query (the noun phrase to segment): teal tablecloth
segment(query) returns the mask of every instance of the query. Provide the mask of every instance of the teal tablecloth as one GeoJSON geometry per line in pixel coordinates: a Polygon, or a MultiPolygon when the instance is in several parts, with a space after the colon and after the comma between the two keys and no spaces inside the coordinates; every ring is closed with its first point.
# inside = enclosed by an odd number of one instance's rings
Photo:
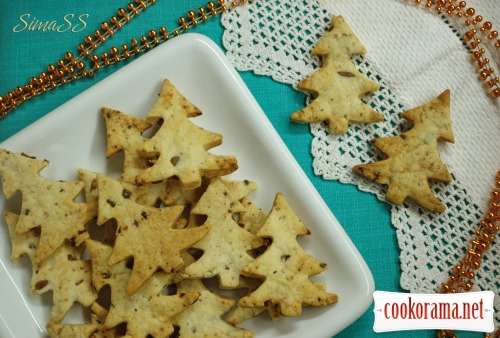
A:
{"type": "MultiPolygon", "coordinates": [[[[241,76],[293,154],[361,253],[373,273],[377,290],[392,291],[402,291],[399,286],[400,267],[399,254],[395,232],[391,224],[389,206],[376,200],[375,196],[359,191],[356,187],[322,179],[313,174],[310,147],[312,138],[307,125],[300,125],[289,122],[289,113],[303,107],[305,100],[304,94],[294,91],[291,87],[248,72],[242,72],[241,76]]],[[[1,1],[0,8],[2,15],[0,22],[0,96],[5,94],[19,85],[24,84],[32,77],[46,70],[47,65],[56,63],[68,51],[76,52],[77,43],[82,43],[86,35],[92,35],[102,22],[109,20],[119,7],[125,7],[130,1],[122,0],[78,1],[47,0],[43,1],[22,0],[18,1],[1,1]],[[29,29],[35,21],[57,21],[52,26],[62,25],[63,32],[36,30],[29,29]],[[64,18],[71,22],[70,29],[65,30],[69,25],[64,18]]],[[[30,100],[0,121],[0,141],[4,141],[14,134],[126,64],[124,63],[99,71],[94,80],[82,79],[30,100]]],[[[129,42],[131,38],[146,35],[149,29],[165,26],[172,28],[177,27],[177,17],[207,4],[203,1],[187,0],[182,1],[158,0],[156,4],[149,8],[104,45],[106,50],[113,45],[119,46],[129,42]]],[[[373,331],[374,307],[370,307],[362,317],[337,336],[342,337],[371,337],[375,336],[394,337],[434,337],[435,331],[412,331],[378,334],[373,331]]],[[[212,19],[193,30],[212,38],[221,48],[223,30],[218,19],[212,19]]]]}

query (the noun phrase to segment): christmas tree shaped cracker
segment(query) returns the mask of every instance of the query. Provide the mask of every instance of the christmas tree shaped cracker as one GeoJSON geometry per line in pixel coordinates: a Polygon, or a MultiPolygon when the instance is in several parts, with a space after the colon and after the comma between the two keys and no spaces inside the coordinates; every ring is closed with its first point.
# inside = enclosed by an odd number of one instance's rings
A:
{"type": "MultiPolygon", "coordinates": [[[[253,333],[249,330],[238,328],[229,324],[221,317],[230,310],[235,303],[235,299],[221,296],[207,289],[201,279],[184,279],[177,284],[177,293],[199,292],[200,295],[197,301],[191,306],[174,317],[172,321],[175,325],[179,327],[179,337],[203,338],[210,337],[244,338],[253,337],[253,333]]],[[[195,261],[188,253],[183,256],[187,265],[195,261]]]]}
{"type": "Polygon", "coordinates": [[[213,177],[227,175],[237,169],[237,160],[232,156],[215,155],[207,151],[222,144],[222,135],[208,131],[192,123],[188,117],[201,114],[199,110],[192,104],[174,87],[170,81],[165,80],[158,100],[147,116],[147,120],[151,122],[155,121],[161,124],[160,128],[152,138],[145,143],[141,150],[141,155],[150,159],[152,166],[136,176],[136,183],[141,184],[162,181],[172,177],[177,176],[184,186],[189,189],[201,186],[202,176],[213,177]]]}
{"type": "MultiPolygon", "coordinates": [[[[124,153],[124,157],[122,173],[120,180],[127,183],[135,184],[135,177],[149,167],[149,160],[140,155],[139,151],[148,139],[142,135],[144,131],[148,130],[152,125],[145,120],[129,115],[119,111],[107,108],[102,108],[102,114],[105,121],[107,133],[107,140],[106,157],[110,157],[121,151],[124,153]]],[[[152,206],[159,201],[164,201],[166,197],[167,182],[166,181],[161,184],[142,184],[145,186],[144,193],[136,200],[140,204],[152,206]]]]}
{"type": "Polygon", "coordinates": [[[447,90],[426,104],[404,112],[402,116],[413,124],[412,128],[398,136],[374,139],[371,143],[386,155],[386,159],[374,163],[357,165],[352,169],[358,174],[382,184],[388,185],[386,200],[396,204],[402,204],[406,198],[410,198],[429,210],[443,212],[446,207],[432,192],[429,186],[428,180],[434,180],[449,183],[453,179],[439,155],[437,145],[438,139],[453,143],[454,139],[450,116],[450,92],[447,90]]]}
{"type": "Polygon", "coordinates": [[[30,291],[32,295],[39,295],[52,290],[53,305],[50,315],[50,321],[53,323],[60,323],[76,301],[86,307],[90,306],[97,298],[97,294],[93,288],[91,278],[91,262],[81,258],[83,252],[85,248],[83,245],[76,247],[67,242],[61,246],[49,257],[40,263],[35,263],[35,255],[39,240],[39,233],[36,231],[31,231],[21,234],[16,233],[16,225],[20,216],[11,212],[5,212],[4,214],[11,238],[12,248],[12,253],[11,258],[16,260],[25,255],[31,259],[32,263],[32,276],[30,284],[30,291]]]}
{"type": "Polygon", "coordinates": [[[253,277],[264,279],[263,283],[257,289],[241,299],[239,305],[243,307],[252,307],[263,308],[269,306],[276,306],[281,314],[285,316],[297,316],[301,314],[303,305],[322,306],[336,302],[338,298],[336,294],[327,293],[324,288],[310,280],[309,277],[321,273],[327,269],[327,265],[306,253],[296,240],[297,236],[310,234],[310,232],[294,213],[281,193],[277,193],[272,209],[263,227],[258,231],[258,236],[272,241],[266,251],[243,269],[243,274],[253,277]]]}
{"type": "Polygon", "coordinates": [[[253,260],[248,251],[259,247],[263,244],[258,237],[240,227],[233,218],[233,214],[245,211],[243,206],[230,192],[220,178],[216,178],[211,182],[203,196],[193,209],[191,213],[207,215],[207,223],[213,224],[207,235],[193,246],[204,251],[200,259],[194,263],[186,267],[184,271],[189,277],[206,278],[218,276],[221,288],[239,288],[241,269],[253,260]]]}
{"type": "Polygon", "coordinates": [[[121,180],[128,183],[135,183],[135,177],[147,167],[147,160],[140,156],[137,151],[144,144],[147,139],[141,134],[152,126],[150,123],[142,119],[127,115],[119,111],[103,107],[102,112],[106,126],[107,134],[107,140],[106,157],[110,157],[120,151],[124,151],[124,160],[121,180]]]}
{"type": "Polygon", "coordinates": [[[111,305],[107,314],[102,328],[105,330],[113,328],[122,323],[127,323],[126,330],[129,337],[146,337],[150,335],[157,337],[168,337],[174,330],[171,318],[188,307],[199,298],[199,292],[188,292],[184,294],[168,295],[164,294],[166,287],[171,283],[176,274],[161,272],[157,272],[147,280],[142,288],[131,296],[125,291],[131,274],[124,260],[114,265],[108,265],[113,248],[92,240],[87,240],[87,244],[93,264],[93,282],[97,290],[101,290],[105,285],[109,285],[111,290],[111,305]]]}
{"type": "Polygon", "coordinates": [[[110,219],[116,219],[118,224],[117,236],[113,252],[109,259],[109,264],[113,265],[130,257],[134,257],[134,263],[131,277],[126,290],[128,295],[132,295],[159,269],[171,273],[183,265],[183,261],[180,255],[181,251],[188,248],[207,234],[211,225],[207,224],[202,226],[188,229],[176,229],[172,227],[182,213],[184,206],[157,208],[139,205],[130,199],[134,187],[99,174],[97,176],[99,192],[99,201],[98,224],[102,224],[110,219]]]}
{"type": "Polygon", "coordinates": [[[39,172],[48,165],[48,161],[35,159],[24,154],[16,154],[0,149],[0,176],[2,180],[5,197],[10,198],[19,190],[22,195],[22,202],[21,211],[16,227],[16,232],[20,234],[25,233],[35,228],[40,228],[40,238],[37,250],[34,257],[35,262],[39,263],[46,259],[68,240],[80,245],[84,238],[80,235],[85,232],[85,224],[90,221],[87,217],[87,205],[83,203],[78,203],[74,201],[83,188],[83,183],[79,181],[70,182],[64,181],[53,181],[40,176],[39,172]]]}
{"type": "Polygon", "coordinates": [[[299,83],[297,88],[312,95],[312,100],[309,105],[291,115],[292,120],[299,123],[326,122],[330,133],[335,134],[342,134],[347,132],[349,121],[366,123],[377,122],[383,120],[383,115],[376,112],[362,102],[360,98],[379,90],[379,85],[369,80],[359,72],[351,61],[350,56],[356,54],[365,54],[366,50],[349,26],[341,16],[337,16],[332,19],[331,28],[319,41],[311,52],[312,55],[321,57],[322,65],[320,69],[299,83]]]}

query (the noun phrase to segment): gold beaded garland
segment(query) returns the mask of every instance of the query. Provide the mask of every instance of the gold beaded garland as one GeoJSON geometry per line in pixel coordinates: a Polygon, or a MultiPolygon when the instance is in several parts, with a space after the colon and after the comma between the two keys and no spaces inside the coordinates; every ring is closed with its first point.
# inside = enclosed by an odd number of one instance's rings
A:
{"type": "MultiPolygon", "coordinates": [[[[93,53],[99,46],[114,36],[115,32],[120,29],[147,8],[156,3],[156,0],[136,0],[132,3],[129,3],[126,8],[119,8],[116,16],[112,16],[108,22],[102,22],[99,29],[91,35],[86,36],[83,42],[77,45],[78,56],[70,52],[65,53],[64,59],[58,61],[56,65],[48,65],[47,70],[50,75],[43,73],[31,79],[28,84],[16,88],[0,98],[0,117],[3,117],[27,100],[45,92],[83,77],[89,78],[95,76],[95,72],[112,64],[147,51],[171,38],[187,31],[197,25],[228,10],[224,0],[212,1],[208,2],[205,8],[201,7],[197,12],[190,10],[185,17],[178,18],[180,26],[169,33],[164,26],[158,30],[150,30],[147,36],[143,36],[138,40],[133,38],[129,45],[123,44],[119,50],[116,46],[109,49],[109,53],[103,52],[100,56],[93,53]],[[85,58],[89,58],[89,67],[87,68],[85,58]]],[[[241,4],[245,4],[247,0],[231,1],[231,9],[241,4]]]]}
{"type": "MultiPolygon", "coordinates": [[[[475,232],[475,237],[471,240],[470,245],[460,263],[454,266],[447,281],[441,285],[441,293],[447,293],[466,292],[472,290],[473,286],[473,282],[476,275],[474,271],[478,269],[484,252],[488,250],[494,240],[500,229],[500,171],[498,171],[495,178],[495,187],[490,194],[491,199],[486,213],[484,219],[479,222],[479,227],[475,232]]],[[[438,332],[437,337],[449,338],[456,337],[455,333],[451,330],[442,330],[438,332]]],[[[492,336],[487,335],[484,337],[500,337],[500,328],[492,336]]]]}
{"type": "MultiPolygon", "coordinates": [[[[500,98],[500,85],[494,73],[494,69],[488,66],[491,62],[485,55],[485,49],[481,47],[483,40],[477,37],[478,33],[482,34],[487,38],[486,41],[491,41],[498,36],[498,31],[494,30],[492,22],[488,21],[483,22],[484,18],[480,15],[476,15],[476,11],[473,7],[466,8],[468,4],[464,1],[457,2],[457,0],[437,0],[439,1],[428,0],[426,4],[425,8],[430,9],[434,7],[436,11],[444,13],[449,16],[455,16],[460,19],[464,20],[463,25],[471,28],[463,34],[463,39],[467,42],[471,41],[469,45],[471,50],[471,54],[472,60],[476,62],[478,69],[478,80],[484,81],[486,90],[493,99],[500,98]],[[443,7],[448,4],[447,10],[443,12],[443,7]]],[[[493,45],[495,49],[500,49],[500,39],[493,45]]],[[[414,0],[417,5],[422,4],[421,0],[414,0]]]]}

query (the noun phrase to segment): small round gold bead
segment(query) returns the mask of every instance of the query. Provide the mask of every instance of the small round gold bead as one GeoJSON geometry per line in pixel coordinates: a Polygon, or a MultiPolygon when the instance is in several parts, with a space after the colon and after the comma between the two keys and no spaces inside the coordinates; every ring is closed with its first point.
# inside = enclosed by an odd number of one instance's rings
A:
{"type": "Polygon", "coordinates": [[[162,37],[163,40],[165,41],[169,39],[169,38],[166,27],[162,26],[161,28],[160,26],[159,32],[162,37]]]}
{"type": "Polygon", "coordinates": [[[470,41],[474,36],[477,32],[475,29],[473,29],[469,31],[464,34],[464,38],[466,41],[470,41]]]}
{"type": "Polygon", "coordinates": [[[492,23],[490,22],[485,22],[480,29],[483,33],[484,32],[492,29],[492,23]]]}
{"type": "Polygon", "coordinates": [[[130,57],[130,52],[128,50],[128,46],[125,44],[124,43],[121,47],[122,53],[123,53],[123,57],[128,58],[130,57]]]}
{"type": "Polygon", "coordinates": [[[119,29],[123,27],[123,25],[118,19],[116,16],[112,16],[110,20],[113,24],[116,29],[119,29]]]}
{"type": "Polygon", "coordinates": [[[480,69],[486,66],[490,61],[488,58],[484,58],[483,60],[478,61],[478,68],[480,68],[480,69]]]}
{"type": "Polygon", "coordinates": [[[195,26],[199,23],[198,22],[196,18],[196,12],[195,12],[191,10],[189,12],[188,10],[187,17],[192,25],[195,26]]]}
{"type": "Polygon", "coordinates": [[[124,8],[119,8],[117,12],[117,14],[121,17],[122,17],[125,22],[129,22],[130,20],[130,18],[127,12],[124,8]]]}
{"type": "Polygon", "coordinates": [[[216,6],[214,2],[213,1],[209,1],[206,6],[209,11],[210,11],[211,15],[215,15],[217,14],[216,10],[216,6]]]}
{"type": "Polygon", "coordinates": [[[450,287],[449,284],[446,283],[442,285],[441,289],[442,293],[448,293],[450,291],[450,287]]]}
{"type": "Polygon", "coordinates": [[[130,12],[134,15],[137,15],[139,12],[135,7],[133,3],[129,3],[127,7],[130,12]]]}
{"type": "Polygon", "coordinates": [[[148,33],[148,35],[151,41],[152,42],[156,45],[158,45],[160,42],[157,37],[157,32],[154,30],[150,30],[148,33]]]}
{"type": "Polygon", "coordinates": [[[471,49],[475,49],[481,42],[481,40],[482,39],[478,38],[476,39],[472,42],[470,44],[471,49]]]}
{"type": "Polygon", "coordinates": [[[496,77],[494,79],[487,82],[487,87],[490,88],[491,88],[496,84],[500,82],[500,78],[496,77]]]}
{"type": "Polygon", "coordinates": [[[470,281],[465,283],[464,282],[463,288],[465,291],[469,291],[471,290],[473,285],[472,284],[470,281]]]}
{"type": "Polygon", "coordinates": [[[141,43],[144,48],[144,49],[148,49],[151,48],[148,42],[148,41],[147,37],[143,36],[142,36],[140,40],[141,40],[141,43]]]}
{"type": "Polygon", "coordinates": [[[187,30],[189,28],[187,22],[186,24],[186,19],[184,17],[180,17],[178,21],[181,26],[182,26],[183,30],[187,30]]]}
{"type": "Polygon", "coordinates": [[[475,9],[473,8],[468,8],[465,13],[465,16],[470,17],[472,17],[475,13],[475,9]]]}
{"type": "Polygon", "coordinates": [[[106,41],[106,39],[101,33],[101,31],[97,30],[94,33],[94,35],[101,43],[106,41]]]}
{"type": "Polygon", "coordinates": [[[198,10],[198,12],[202,20],[204,21],[208,19],[208,17],[205,12],[205,9],[202,7],[201,6],[198,10]]]}
{"type": "Polygon", "coordinates": [[[139,0],[135,0],[135,3],[143,9],[143,10],[146,9],[147,6],[146,5],[144,2],[145,1],[139,0]]]}
{"type": "Polygon", "coordinates": [[[73,53],[71,52],[66,52],[64,56],[65,58],[65,60],[69,61],[73,59],[73,53]]]}
{"type": "Polygon", "coordinates": [[[498,32],[496,31],[491,31],[489,35],[487,36],[489,40],[496,38],[498,36],[498,32]]]}
{"type": "Polygon", "coordinates": [[[476,51],[477,52],[473,52],[471,56],[474,61],[475,61],[479,60],[482,54],[480,52],[476,51]]]}

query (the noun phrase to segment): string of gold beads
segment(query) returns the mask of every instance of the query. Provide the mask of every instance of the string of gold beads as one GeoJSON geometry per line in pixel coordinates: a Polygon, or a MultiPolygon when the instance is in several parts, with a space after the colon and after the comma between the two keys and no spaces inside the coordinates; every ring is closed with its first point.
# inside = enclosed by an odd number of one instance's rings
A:
{"type": "Polygon", "coordinates": [[[478,70],[478,76],[479,80],[484,82],[485,88],[489,95],[494,99],[500,98],[500,78],[495,75],[495,70],[490,64],[490,60],[486,55],[486,50],[483,46],[484,41],[491,43],[497,53],[500,49],[499,31],[493,30],[493,24],[489,21],[485,21],[481,15],[477,15],[475,9],[471,7],[467,7],[466,1],[452,0],[415,0],[416,5],[421,5],[425,4],[423,8],[433,9],[448,16],[457,18],[463,21],[464,28],[466,26],[466,31],[462,36],[463,40],[467,43],[470,49],[472,60],[476,63],[478,70]]]}
{"type": "MultiPolygon", "coordinates": [[[[90,78],[95,76],[95,72],[101,69],[145,52],[166,41],[185,32],[197,25],[228,10],[225,0],[209,1],[205,7],[200,7],[197,12],[190,10],[187,15],[179,18],[179,26],[169,32],[166,27],[161,27],[157,30],[153,29],[149,30],[148,34],[137,39],[132,39],[129,44],[122,44],[119,49],[115,46],[110,48],[108,52],[104,52],[99,55],[95,54],[97,48],[115,35],[116,31],[122,28],[135,17],[154,4],[158,0],[135,0],[126,7],[118,9],[117,14],[101,24],[99,29],[95,31],[93,35],[86,36],[83,42],[77,45],[77,55],[71,52],[65,53],[64,58],[59,60],[56,65],[50,64],[45,71],[34,77],[25,85],[19,86],[4,96],[0,96],[0,119],[29,99],[68,83],[81,78],[90,78]]],[[[234,8],[241,4],[245,4],[248,0],[231,1],[230,7],[234,8]]]]}
{"type": "MultiPolygon", "coordinates": [[[[458,264],[454,266],[447,281],[441,286],[441,293],[453,293],[470,291],[472,289],[475,276],[475,271],[479,269],[483,255],[490,248],[492,243],[500,230],[500,171],[498,171],[495,178],[495,186],[490,195],[491,199],[487,211],[483,220],[481,220],[478,228],[464,256],[458,264]]],[[[443,338],[455,338],[456,336],[452,330],[442,330],[438,332],[438,337],[443,338]]],[[[491,335],[487,335],[484,337],[500,337],[500,329],[491,335]]]]}

